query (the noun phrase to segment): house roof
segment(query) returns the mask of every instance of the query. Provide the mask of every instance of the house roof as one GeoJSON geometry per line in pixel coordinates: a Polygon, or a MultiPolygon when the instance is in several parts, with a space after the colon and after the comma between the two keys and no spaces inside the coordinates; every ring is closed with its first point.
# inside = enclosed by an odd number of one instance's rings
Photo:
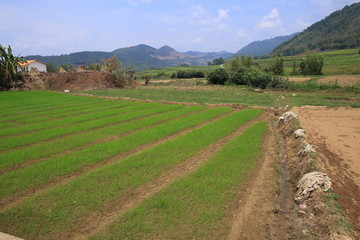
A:
{"type": "Polygon", "coordinates": [[[20,63],[19,62],[20,66],[25,66],[33,62],[37,62],[47,65],[45,63],[35,60],[27,60],[24,62],[20,63]]]}

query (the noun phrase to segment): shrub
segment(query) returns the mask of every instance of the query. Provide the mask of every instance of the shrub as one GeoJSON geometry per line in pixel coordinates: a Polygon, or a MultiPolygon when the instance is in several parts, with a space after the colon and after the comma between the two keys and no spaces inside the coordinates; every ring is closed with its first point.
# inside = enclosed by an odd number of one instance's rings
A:
{"type": "Polygon", "coordinates": [[[323,57],[321,56],[311,55],[307,55],[305,59],[302,59],[301,63],[300,64],[300,70],[301,74],[306,75],[322,75],[323,61],[323,57]]]}
{"type": "Polygon", "coordinates": [[[219,68],[212,71],[207,74],[206,79],[207,79],[209,83],[214,84],[219,84],[224,85],[228,80],[228,74],[223,68],[219,68]]]}
{"type": "Polygon", "coordinates": [[[204,78],[205,76],[205,75],[202,71],[190,70],[187,71],[183,70],[178,70],[175,76],[174,74],[170,77],[175,78],[181,79],[188,78],[204,78]]]}

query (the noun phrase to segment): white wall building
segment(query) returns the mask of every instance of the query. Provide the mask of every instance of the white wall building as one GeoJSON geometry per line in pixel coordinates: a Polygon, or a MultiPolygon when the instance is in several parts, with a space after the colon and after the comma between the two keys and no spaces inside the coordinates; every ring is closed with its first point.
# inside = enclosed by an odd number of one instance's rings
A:
{"type": "Polygon", "coordinates": [[[21,68],[18,68],[18,71],[28,72],[32,72],[32,69],[36,69],[40,72],[47,72],[46,64],[38,61],[36,60],[27,60],[26,62],[22,63],[20,63],[21,68]]]}

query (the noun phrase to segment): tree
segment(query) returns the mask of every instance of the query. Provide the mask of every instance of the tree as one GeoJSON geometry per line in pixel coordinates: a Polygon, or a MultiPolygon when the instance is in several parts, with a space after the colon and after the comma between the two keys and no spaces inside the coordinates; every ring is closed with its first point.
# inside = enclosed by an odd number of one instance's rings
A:
{"type": "Polygon", "coordinates": [[[7,48],[0,45],[0,87],[6,88],[15,87],[15,82],[20,79],[20,76],[18,72],[18,68],[21,68],[20,63],[25,62],[24,58],[19,56],[17,56],[17,57],[13,55],[12,50],[10,46],[7,48]]]}
{"type": "Polygon", "coordinates": [[[212,62],[208,62],[208,65],[220,65],[225,63],[225,60],[221,57],[217,58],[215,58],[212,62]]]}
{"type": "Polygon", "coordinates": [[[212,71],[206,76],[206,80],[207,79],[209,83],[215,84],[219,84],[224,85],[226,81],[227,83],[228,77],[228,73],[223,68],[219,68],[212,71]]]}
{"type": "Polygon", "coordinates": [[[300,70],[301,74],[306,75],[322,75],[323,61],[323,57],[321,56],[311,55],[307,55],[305,59],[302,59],[301,63],[300,64],[300,70]]]}

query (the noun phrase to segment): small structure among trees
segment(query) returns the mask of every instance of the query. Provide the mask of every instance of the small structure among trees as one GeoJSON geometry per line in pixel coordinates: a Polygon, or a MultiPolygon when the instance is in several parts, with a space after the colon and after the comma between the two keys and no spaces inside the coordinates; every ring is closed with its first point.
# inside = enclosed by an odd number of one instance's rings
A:
{"type": "Polygon", "coordinates": [[[46,64],[36,60],[27,60],[18,64],[20,65],[17,69],[18,72],[31,72],[29,73],[36,72],[47,72],[47,66],[46,64]]]}

